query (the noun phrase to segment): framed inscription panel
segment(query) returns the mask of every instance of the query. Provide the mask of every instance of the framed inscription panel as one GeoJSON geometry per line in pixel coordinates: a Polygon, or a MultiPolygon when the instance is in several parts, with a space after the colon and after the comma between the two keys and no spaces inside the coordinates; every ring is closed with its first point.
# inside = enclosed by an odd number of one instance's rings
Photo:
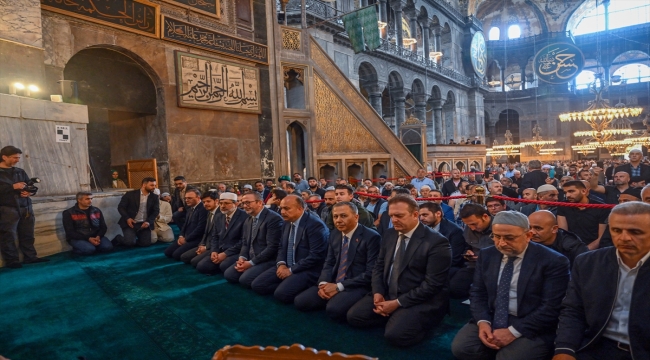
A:
{"type": "Polygon", "coordinates": [[[263,45],[194,25],[186,22],[163,16],[162,19],[162,24],[161,38],[168,41],[171,41],[185,45],[193,46],[230,56],[240,58],[246,60],[264,64],[268,64],[268,48],[263,45]]]}
{"type": "Polygon", "coordinates": [[[220,12],[221,8],[221,0],[162,0],[164,1],[173,4],[201,13],[219,18],[220,18],[221,14],[220,12]]]}
{"type": "Polygon", "coordinates": [[[259,80],[259,69],[249,66],[227,62],[222,60],[184,52],[175,51],[175,56],[177,83],[178,107],[184,107],[241,112],[261,113],[261,108],[259,80]]]}
{"type": "Polygon", "coordinates": [[[156,38],[159,38],[159,5],[154,4],[147,1],[139,0],[40,0],[43,9],[44,9],[85,20],[156,38]]]}
{"type": "Polygon", "coordinates": [[[585,63],[585,59],[583,54],[579,48],[571,43],[555,43],[544,47],[535,55],[533,64],[535,73],[540,80],[552,84],[565,84],[573,80],[582,70],[585,63]]]}

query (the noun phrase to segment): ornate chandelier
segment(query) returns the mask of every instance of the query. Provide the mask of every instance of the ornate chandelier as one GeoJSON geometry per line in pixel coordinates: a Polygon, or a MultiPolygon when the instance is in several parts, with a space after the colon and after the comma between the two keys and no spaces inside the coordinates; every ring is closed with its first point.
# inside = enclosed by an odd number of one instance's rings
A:
{"type": "Polygon", "coordinates": [[[532,137],[532,141],[524,142],[520,143],[520,146],[524,147],[525,146],[530,146],[535,150],[538,155],[541,151],[546,145],[552,145],[556,144],[557,140],[543,140],[541,134],[540,136],[541,131],[541,127],[537,123],[533,129],[533,133],[536,135],[532,137]]]}
{"type": "Polygon", "coordinates": [[[523,145],[519,144],[514,144],[512,140],[512,134],[510,130],[506,130],[505,136],[505,140],[503,145],[499,145],[497,140],[495,139],[493,143],[493,147],[491,149],[491,155],[499,155],[504,156],[502,155],[511,156],[520,155],[519,149],[523,145]]]}
{"type": "Polygon", "coordinates": [[[611,140],[616,135],[629,135],[633,133],[630,127],[629,117],[635,117],[640,115],[643,109],[639,107],[635,108],[628,108],[624,104],[620,103],[613,107],[609,107],[609,100],[603,98],[603,93],[608,89],[608,85],[604,85],[601,78],[603,74],[597,74],[595,80],[590,86],[590,93],[595,94],[595,99],[589,102],[589,106],[586,110],[579,112],[571,112],[560,114],[559,117],[562,122],[575,121],[583,121],[591,127],[592,131],[577,131],[573,136],[588,136],[597,142],[600,146],[604,147],[604,143],[611,140]],[[599,80],[601,87],[597,86],[599,80]],[[609,126],[616,125],[613,127],[609,126]]]}
{"type": "Polygon", "coordinates": [[[589,154],[594,153],[595,149],[599,146],[595,143],[591,143],[586,140],[588,139],[584,139],[582,142],[571,146],[573,151],[579,152],[585,156],[589,154]]]}

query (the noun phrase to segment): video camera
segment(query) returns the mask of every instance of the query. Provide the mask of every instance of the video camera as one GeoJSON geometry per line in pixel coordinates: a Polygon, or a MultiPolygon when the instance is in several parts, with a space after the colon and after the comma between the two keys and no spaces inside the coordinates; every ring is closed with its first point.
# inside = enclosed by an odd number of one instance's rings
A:
{"type": "Polygon", "coordinates": [[[37,195],[36,194],[38,190],[38,187],[35,186],[36,183],[40,183],[41,182],[40,178],[31,178],[26,182],[26,186],[20,191],[25,191],[29,192],[31,196],[37,195]]]}

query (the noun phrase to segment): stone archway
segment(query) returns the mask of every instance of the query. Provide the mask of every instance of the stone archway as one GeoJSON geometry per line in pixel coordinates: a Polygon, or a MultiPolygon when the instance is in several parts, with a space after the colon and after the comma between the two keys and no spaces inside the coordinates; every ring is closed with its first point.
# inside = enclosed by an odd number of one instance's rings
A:
{"type": "Polygon", "coordinates": [[[290,167],[291,173],[299,173],[305,178],[308,167],[307,158],[307,143],[306,130],[297,120],[288,125],[286,132],[287,139],[288,159],[288,163],[290,167]]]}
{"type": "MultiPolygon", "coordinates": [[[[111,168],[117,170],[122,178],[126,178],[126,164],[127,160],[157,158],[160,185],[168,184],[168,153],[164,99],[161,81],[150,66],[136,55],[125,49],[111,46],[97,46],[82,50],[70,58],[63,71],[64,79],[76,82],[78,90],[78,102],[88,106],[89,117],[88,132],[88,147],[90,164],[98,184],[103,187],[110,187],[110,176],[111,168]]],[[[139,187],[139,184],[130,184],[131,187],[139,187]]]]}

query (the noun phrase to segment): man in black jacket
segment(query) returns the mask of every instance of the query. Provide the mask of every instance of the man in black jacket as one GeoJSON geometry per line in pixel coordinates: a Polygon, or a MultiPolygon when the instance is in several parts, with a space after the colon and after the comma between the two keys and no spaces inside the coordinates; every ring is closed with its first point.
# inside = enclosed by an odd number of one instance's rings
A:
{"type": "Polygon", "coordinates": [[[531,160],[528,165],[530,171],[524,175],[521,185],[518,189],[519,194],[521,195],[525,189],[531,188],[536,189],[543,185],[547,183],[548,174],[541,169],[542,167],[540,160],[531,160]]]}
{"type": "Polygon", "coordinates": [[[575,260],[567,293],[563,301],[555,345],[555,360],[564,360],[583,359],[587,360],[606,359],[611,360],[650,359],[650,308],[648,304],[650,291],[650,205],[638,202],[628,202],[615,207],[608,218],[614,246],[585,253],[575,260]]]}
{"type": "Polygon", "coordinates": [[[449,277],[452,278],[456,272],[465,267],[465,261],[463,256],[470,247],[466,242],[463,235],[463,230],[454,223],[444,218],[440,204],[429,202],[419,205],[419,216],[422,223],[443,235],[449,241],[452,254],[452,260],[449,272],[449,277]]]}
{"type": "Polygon", "coordinates": [[[473,319],[458,332],[451,345],[453,355],[460,360],[486,359],[495,356],[499,359],[512,359],[543,360],[548,358],[552,352],[560,308],[569,280],[569,262],[566,257],[542,245],[530,241],[532,234],[529,229],[528,219],[522,214],[514,211],[503,211],[494,216],[492,227],[493,246],[480,250],[470,294],[470,308],[473,319]]]}
{"type": "Polygon", "coordinates": [[[350,202],[341,202],[334,205],[332,211],[334,222],[336,229],[330,233],[328,251],[326,259],[317,284],[303,292],[295,298],[294,303],[297,309],[303,311],[310,311],[325,308],[328,315],[332,319],[345,321],[348,310],[369,292],[373,268],[379,251],[381,237],[377,232],[358,223],[358,214],[356,205],[350,202]]]}
{"type": "Polygon", "coordinates": [[[636,177],[640,177],[646,181],[646,183],[650,183],[650,166],[642,163],[643,155],[642,151],[638,149],[632,149],[629,153],[629,163],[616,167],[614,171],[614,175],[618,172],[625,172],[629,174],[631,178],[636,177]]]}
{"type": "Polygon", "coordinates": [[[392,344],[398,346],[408,346],[416,344],[426,336],[427,332],[442,320],[449,307],[448,282],[448,273],[451,262],[451,252],[448,240],[438,233],[420,223],[417,201],[406,195],[398,195],[389,200],[389,212],[394,226],[384,234],[379,253],[372,275],[372,293],[359,300],[349,311],[347,315],[349,325],[356,327],[373,327],[385,325],[384,337],[392,344]]]}
{"type": "Polygon", "coordinates": [[[173,242],[166,248],[164,252],[166,256],[180,261],[183,254],[188,251],[198,246],[204,234],[206,226],[206,221],[208,213],[201,200],[201,193],[196,189],[191,188],[185,192],[185,209],[186,214],[185,221],[177,241],[173,242]]]}
{"type": "Polygon", "coordinates": [[[207,212],[205,224],[205,229],[198,245],[184,252],[180,258],[185,264],[190,264],[195,268],[203,258],[210,256],[211,238],[211,231],[214,225],[214,221],[219,208],[218,202],[219,198],[219,195],[217,191],[208,191],[201,195],[201,202],[207,212]]]}
{"type": "Polygon", "coordinates": [[[207,275],[211,275],[225,271],[237,261],[241,246],[243,227],[247,217],[246,213],[242,210],[238,208],[237,195],[230,192],[225,192],[220,195],[219,207],[220,211],[215,217],[211,235],[210,255],[205,257],[198,263],[196,268],[199,272],[207,275]]]}
{"type": "Polygon", "coordinates": [[[19,254],[16,248],[16,241],[18,241],[20,249],[24,257],[23,263],[27,264],[48,261],[50,260],[38,258],[34,245],[34,231],[35,221],[30,198],[33,194],[25,190],[26,184],[30,179],[24,170],[15,166],[21,159],[22,151],[14,146],[6,146],[0,150],[1,157],[0,166],[0,249],[7,268],[21,268],[22,265],[19,260],[19,254]]]}
{"type": "Polygon", "coordinates": [[[63,212],[63,224],[66,235],[66,239],[72,247],[74,252],[81,255],[90,255],[97,251],[102,252],[107,252],[113,250],[113,245],[105,236],[107,228],[103,214],[99,208],[92,206],[92,201],[93,197],[91,192],[79,192],[76,196],[77,203],[72,207],[63,212]]]}
{"type": "Polygon", "coordinates": [[[558,252],[567,257],[572,265],[577,256],[588,251],[590,251],[578,236],[568,231],[558,228],[557,221],[555,215],[551,212],[547,210],[540,210],[532,213],[528,216],[532,234],[531,240],[544,245],[558,252]]]}
{"type": "Polygon", "coordinates": [[[142,180],[141,187],[142,188],[126,192],[122,197],[118,207],[118,211],[121,217],[118,223],[122,229],[124,237],[113,239],[113,245],[116,245],[118,241],[127,246],[147,246],[151,245],[151,229],[154,225],[155,220],[159,214],[159,197],[153,192],[156,187],[156,179],[151,177],[146,177],[142,180]]]}
{"type": "Polygon", "coordinates": [[[458,187],[462,179],[461,178],[461,174],[460,170],[454,168],[451,172],[451,179],[445,182],[442,187],[441,192],[442,190],[442,195],[446,197],[450,195],[458,190],[458,187]]]}
{"type": "Polygon", "coordinates": [[[249,217],[244,221],[239,256],[235,264],[224,272],[224,278],[231,283],[238,283],[249,289],[255,278],[265,271],[275,266],[275,261],[279,247],[279,243],[284,223],[282,217],[275,212],[266,208],[259,193],[245,194],[241,199],[242,207],[249,217]]]}
{"type": "Polygon", "coordinates": [[[174,193],[170,204],[171,204],[173,214],[172,217],[173,221],[179,228],[181,231],[185,222],[186,212],[184,212],[185,208],[185,194],[188,187],[186,180],[184,176],[176,176],[174,179],[175,192],[174,193]]]}

